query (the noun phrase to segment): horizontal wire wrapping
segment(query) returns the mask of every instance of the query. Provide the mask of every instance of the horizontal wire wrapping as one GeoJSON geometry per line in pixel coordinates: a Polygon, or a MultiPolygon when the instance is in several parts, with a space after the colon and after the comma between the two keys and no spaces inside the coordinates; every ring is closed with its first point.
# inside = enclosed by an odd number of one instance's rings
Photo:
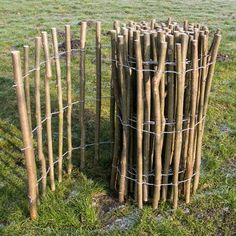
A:
{"type": "MultiPolygon", "coordinates": [[[[83,146],[72,147],[72,151],[75,150],[81,149],[85,149],[85,148],[93,146],[97,144],[97,143],[89,143],[91,144],[86,144],[83,146]]],[[[41,180],[42,182],[42,179],[46,178],[46,177],[48,174],[50,170],[50,168],[49,166],[46,172],[46,176],[41,176],[37,181],[37,185],[41,180]]],[[[102,141],[98,143],[101,144],[99,145],[106,144],[111,144],[114,142],[108,141],[102,141]]],[[[69,152],[70,151],[66,151],[62,156],[63,159],[69,152]]],[[[59,159],[57,159],[57,160],[53,162],[53,166],[59,162],[59,159]]]]}
{"type": "MultiPolygon", "coordinates": [[[[150,182],[142,181],[141,184],[138,180],[138,179],[130,177],[125,175],[121,175],[121,174],[120,170],[118,166],[112,166],[112,167],[117,169],[117,173],[121,176],[132,181],[137,183],[138,184],[153,186],[176,186],[182,183],[184,183],[191,180],[197,173],[198,175],[198,172],[193,173],[189,178],[179,181],[178,182],[177,184],[172,183],[172,182],[170,183],[157,185],[153,183],[148,183],[150,182]]],[[[142,175],[143,177],[147,177],[149,175],[142,175]]],[[[167,175],[161,174],[163,176],[169,176],[167,173],[167,175]]],[[[155,174],[151,175],[154,176],[155,176],[155,174]]],[[[184,172],[180,172],[178,173],[182,173],[184,172]]]]}
{"type": "MultiPolygon", "coordinates": [[[[129,174],[134,176],[137,175],[136,167],[135,169],[134,167],[132,168],[127,169],[127,173],[129,173],[129,174]]],[[[144,174],[141,176],[146,177],[155,176],[154,171],[155,170],[151,170],[148,174],[144,174]]],[[[171,169],[170,170],[168,174],[163,174],[162,172],[161,176],[173,176],[174,173],[173,173],[171,169]]],[[[180,170],[178,173],[178,174],[185,173],[186,170],[184,169],[185,170],[180,170]]],[[[116,166],[112,165],[112,167],[116,169],[117,168],[119,168],[119,166],[116,166]]]]}
{"type": "MultiPolygon", "coordinates": [[[[182,129],[177,131],[165,131],[160,133],[162,134],[158,134],[154,132],[143,129],[142,128],[142,132],[148,133],[156,136],[160,136],[164,134],[171,134],[179,132],[183,132],[194,129],[194,128],[202,122],[205,118],[205,116],[203,117],[196,123],[195,123],[193,128],[189,127],[189,128],[182,129]]],[[[124,123],[121,117],[122,116],[117,115],[116,117],[118,118],[122,126],[125,126],[133,129],[138,130],[138,129],[130,124],[124,123]]]]}
{"type": "MultiPolygon", "coordinates": [[[[157,70],[158,69],[153,70],[155,69],[138,69],[135,67],[129,66],[131,65],[120,64],[118,60],[114,60],[105,58],[101,59],[108,62],[116,62],[116,64],[125,68],[130,69],[135,71],[150,72],[156,72],[157,70]]],[[[161,73],[165,74],[167,73],[172,74],[170,73],[177,74],[185,74],[189,72],[192,72],[193,71],[202,69],[207,68],[214,63],[212,61],[211,63],[207,63],[206,66],[200,66],[195,69],[188,69],[182,72],[178,72],[174,70],[173,71],[169,70],[166,70],[161,73]]],[[[182,62],[182,64],[187,64],[186,62],[182,62]]],[[[151,62],[150,65],[152,64],[151,62]]],[[[201,60],[200,58],[199,60],[201,60]]]]}
{"type": "MultiPolygon", "coordinates": [[[[60,113],[60,111],[54,111],[56,112],[52,112],[49,117],[45,117],[42,121],[41,119],[41,125],[35,127],[32,131],[33,135],[34,133],[37,129],[38,129],[42,127],[42,125],[46,120],[51,119],[52,116],[60,113]]],[[[68,105],[62,108],[63,112],[68,108],[79,103],[83,103],[85,101],[77,100],[79,101],[72,102],[71,105],[68,105]]],[[[100,99],[95,98],[91,97],[87,97],[86,100],[94,101],[98,101],[99,100],[100,102],[100,99]]],[[[102,96],[101,99],[108,99],[112,98],[112,96],[102,96]]]]}

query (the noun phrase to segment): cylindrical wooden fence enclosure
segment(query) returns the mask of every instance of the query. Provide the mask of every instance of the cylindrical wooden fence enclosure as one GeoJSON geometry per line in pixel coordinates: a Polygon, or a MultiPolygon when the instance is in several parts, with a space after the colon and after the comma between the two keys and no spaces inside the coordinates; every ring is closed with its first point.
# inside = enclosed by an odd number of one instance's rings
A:
{"type": "Polygon", "coordinates": [[[179,196],[184,195],[186,203],[189,203],[191,194],[196,192],[199,183],[202,139],[211,83],[221,36],[218,30],[215,34],[209,49],[208,50],[209,31],[206,26],[190,24],[186,21],[181,25],[168,19],[167,23],[158,23],[154,21],[137,23],[131,22],[121,25],[116,21],[111,32],[112,58],[112,71],[116,108],[116,119],[113,157],[111,187],[118,190],[120,202],[124,202],[125,198],[132,197],[137,201],[138,208],[142,208],[144,203],[151,202],[154,209],[158,208],[159,201],[171,200],[175,209],[178,205],[179,196]]]}
{"type": "Polygon", "coordinates": [[[85,172],[87,167],[92,168],[104,158],[111,163],[110,189],[117,191],[119,201],[123,202],[130,197],[134,198],[139,208],[143,208],[145,203],[151,202],[154,209],[157,209],[160,201],[172,201],[175,209],[182,194],[185,198],[186,204],[190,202],[191,194],[196,192],[199,184],[202,142],[207,108],[217,55],[221,37],[219,29],[215,34],[211,43],[209,43],[209,29],[205,26],[189,24],[186,20],[182,26],[169,18],[167,22],[159,23],[155,20],[148,22],[121,24],[116,20],[109,35],[102,34],[101,22],[94,21],[92,25],[84,21],[75,26],[66,25],[62,32],[53,27],[49,32],[44,31],[36,37],[32,45],[24,46],[21,64],[20,51],[12,51],[14,77],[23,143],[23,148],[28,179],[28,195],[31,219],[37,219],[37,205],[48,190],[55,191],[64,177],[64,173],[70,176],[75,165],[85,172]],[[103,44],[103,40],[107,41],[111,40],[111,44],[103,44]],[[105,149],[100,146],[109,144],[105,149]],[[90,152],[85,151],[91,146],[90,152]]]}

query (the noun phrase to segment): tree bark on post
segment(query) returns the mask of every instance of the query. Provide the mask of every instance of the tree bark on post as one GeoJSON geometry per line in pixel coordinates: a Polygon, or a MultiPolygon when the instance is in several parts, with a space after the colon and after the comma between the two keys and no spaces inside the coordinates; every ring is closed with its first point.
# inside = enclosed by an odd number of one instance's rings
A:
{"type": "Polygon", "coordinates": [[[12,56],[14,76],[15,84],[16,86],[17,100],[19,115],[22,134],[23,139],[24,149],[23,147],[25,157],[27,174],[28,178],[28,193],[30,213],[31,219],[35,220],[37,217],[37,177],[35,160],[33,148],[32,136],[28,118],[26,101],[24,87],[22,76],[20,58],[20,51],[12,51],[12,56]]]}
{"type": "Polygon", "coordinates": [[[81,24],[80,33],[80,166],[82,170],[85,166],[85,120],[84,116],[85,104],[85,51],[86,35],[86,31],[87,23],[86,22],[82,22],[81,24]]]}
{"type": "Polygon", "coordinates": [[[51,117],[51,105],[50,86],[50,81],[52,77],[51,65],[51,61],[49,51],[48,39],[47,32],[42,32],[42,40],[46,64],[45,83],[45,96],[46,110],[46,114],[47,122],[46,120],[47,132],[47,138],[48,152],[48,156],[50,172],[49,171],[50,176],[50,180],[51,190],[55,191],[54,169],[53,152],[52,136],[51,117]]]}
{"type": "MultiPolygon", "coordinates": [[[[95,162],[99,161],[100,153],[99,136],[100,132],[100,128],[101,106],[101,22],[96,22],[96,113],[95,132],[95,162]]],[[[115,127],[111,128],[114,129],[114,128],[115,127]]]]}
{"type": "Polygon", "coordinates": [[[137,73],[137,194],[138,206],[140,209],[143,208],[143,156],[142,151],[143,131],[142,123],[143,125],[143,72],[141,48],[140,35],[139,31],[136,31],[136,38],[134,42],[135,46],[136,63],[137,73]]]}
{"type": "Polygon", "coordinates": [[[59,113],[58,136],[58,182],[60,183],[62,180],[62,168],[63,156],[62,158],[63,152],[63,99],[62,94],[61,75],[61,71],[59,55],[58,50],[58,46],[57,33],[56,28],[52,28],[52,33],[53,47],[55,62],[56,69],[57,95],[58,105],[59,113]]]}
{"type": "Polygon", "coordinates": [[[71,74],[71,32],[70,25],[66,25],[65,27],[65,31],[66,37],[65,36],[66,48],[66,71],[67,91],[67,103],[68,107],[67,112],[67,135],[68,153],[68,164],[67,171],[70,176],[72,169],[72,93],[71,74]]]}
{"type": "Polygon", "coordinates": [[[162,163],[161,157],[162,151],[162,141],[163,139],[162,134],[163,136],[162,129],[162,124],[161,103],[161,97],[160,84],[163,77],[163,74],[165,66],[166,54],[167,48],[167,44],[166,42],[162,42],[160,43],[159,64],[158,69],[155,73],[152,83],[153,96],[154,108],[155,133],[155,158],[154,163],[155,163],[154,167],[155,171],[154,182],[153,206],[154,209],[157,209],[160,198],[161,183],[162,163]]]}
{"type": "Polygon", "coordinates": [[[42,133],[41,108],[41,104],[40,91],[41,87],[40,74],[40,65],[41,45],[41,39],[40,37],[36,37],[35,42],[35,105],[36,117],[37,133],[37,142],[38,156],[41,163],[42,183],[42,195],[45,195],[47,182],[46,163],[45,157],[43,151],[43,138],[42,133]]]}

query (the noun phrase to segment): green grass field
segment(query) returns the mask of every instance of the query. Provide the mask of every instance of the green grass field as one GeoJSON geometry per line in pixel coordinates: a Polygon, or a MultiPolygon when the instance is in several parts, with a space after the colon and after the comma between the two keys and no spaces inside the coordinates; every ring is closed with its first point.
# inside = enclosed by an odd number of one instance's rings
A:
{"type": "MultiPolygon", "coordinates": [[[[127,0],[117,1],[78,1],[72,0],[63,1],[55,0],[29,1],[25,0],[17,1],[0,0],[0,99],[1,103],[0,116],[0,235],[182,235],[236,235],[236,229],[236,94],[236,4],[234,0],[222,1],[218,0],[208,1],[199,0],[179,1],[131,1],[127,0]],[[171,211],[171,205],[162,203],[158,211],[154,211],[149,206],[140,211],[132,204],[119,205],[109,190],[109,179],[111,163],[108,146],[103,146],[103,155],[100,165],[94,168],[89,163],[84,174],[74,169],[71,179],[66,174],[63,183],[58,184],[56,192],[52,193],[49,189],[39,207],[39,219],[33,222],[29,218],[27,203],[26,175],[24,165],[24,158],[20,150],[22,144],[17,112],[15,91],[12,87],[13,83],[10,50],[14,48],[20,48],[25,44],[32,44],[34,37],[44,30],[49,31],[52,26],[62,30],[65,24],[73,24],[75,29],[78,22],[85,19],[101,20],[104,33],[110,29],[114,20],[125,22],[132,20],[136,21],[156,19],[165,21],[170,15],[175,20],[181,22],[187,18],[190,22],[208,25],[211,32],[221,27],[223,38],[220,49],[221,56],[217,63],[210,101],[206,124],[203,149],[201,180],[198,192],[187,207],[182,200],[180,206],[176,211],[171,211]]],[[[108,126],[108,107],[109,103],[105,101],[103,105],[102,116],[102,140],[108,140],[109,133],[108,126]]],[[[92,89],[94,77],[91,71],[91,81],[88,81],[87,87],[92,89]]],[[[93,137],[93,125],[89,129],[89,142],[93,137]]],[[[91,115],[87,122],[93,121],[93,108],[89,107],[91,115]]],[[[89,159],[93,157],[93,151],[89,149],[86,156],[89,159]]],[[[105,80],[109,81],[109,73],[105,73],[105,80]]],[[[105,96],[109,94],[108,89],[103,91],[105,96]]],[[[75,160],[79,152],[75,152],[74,156],[75,160]]]]}

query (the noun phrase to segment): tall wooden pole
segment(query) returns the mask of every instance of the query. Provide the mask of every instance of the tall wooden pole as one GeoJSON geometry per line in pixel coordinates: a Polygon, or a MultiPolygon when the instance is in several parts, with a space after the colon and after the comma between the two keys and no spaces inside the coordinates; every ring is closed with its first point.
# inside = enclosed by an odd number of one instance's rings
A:
{"type": "Polygon", "coordinates": [[[66,36],[65,40],[66,44],[66,71],[67,91],[67,103],[68,107],[67,112],[67,136],[68,154],[68,166],[67,168],[68,174],[71,174],[72,168],[72,92],[71,73],[71,32],[70,25],[66,25],[65,28],[65,32],[66,36]]]}
{"type": "Polygon", "coordinates": [[[52,77],[51,65],[51,61],[49,51],[48,39],[47,32],[42,32],[42,41],[44,50],[44,54],[46,63],[45,84],[45,95],[46,111],[46,115],[47,119],[46,123],[47,129],[47,138],[48,152],[48,156],[50,172],[49,171],[50,176],[50,180],[51,190],[55,191],[54,169],[53,152],[52,134],[51,119],[51,105],[50,86],[50,81],[52,77]]]}
{"type": "Polygon", "coordinates": [[[161,97],[160,84],[163,77],[163,74],[165,66],[166,54],[167,48],[167,44],[166,42],[162,42],[160,43],[159,64],[158,69],[155,73],[152,83],[153,94],[154,108],[155,133],[155,155],[154,166],[155,170],[154,183],[153,206],[154,209],[157,209],[160,198],[161,183],[162,163],[161,157],[162,151],[162,142],[163,138],[162,129],[162,124],[161,103],[161,97]]]}
{"type": "Polygon", "coordinates": [[[27,174],[28,178],[28,193],[29,201],[30,215],[33,220],[37,218],[37,179],[35,159],[34,155],[32,137],[31,131],[28,118],[27,111],[27,106],[26,101],[23,81],[22,76],[20,58],[20,51],[12,51],[12,58],[13,64],[14,78],[16,86],[17,100],[19,115],[22,134],[24,147],[24,153],[25,157],[27,174]]]}
{"type": "MultiPolygon", "coordinates": [[[[151,85],[150,70],[150,63],[149,65],[150,57],[150,33],[144,33],[144,61],[147,62],[143,65],[145,70],[143,75],[144,77],[144,121],[145,123],[144,128],[147,132],[144,133],[144,148],[143,152],[144,166],[144,182],[148,182],[149,179],[148,176],[150,168],[149,169],[150,163],[150,156],[149,158],[150,150],[150,122],[149,122],[151,118],[151,85]]],[[[148,202],[148,185],[144,183],[143,188],[143,198],[144,202],[148,202]]]]}
{"type": "MultiPolygon", "coordinates": [[[[99,22],[96,22],[96,112],[95,131],[95,161],[96,163],[99,159],[100,153],[99,136],[100,132],[100,128],[101,106],[101,22],[97,21],[99,22]]],[[[114,130],[114,126],[112,129],[114,130]]]]}
{"type": "MultiPolygon", "coordinates": [[[[122,109],[122,121],[124,124],[128,124],[127,108],[126,104],[127,92],[125,77],[124,62],[124,37],[120,35],[118,37],[118,57],[119,63],[118,67],[120,84],[121,84],[121,90],[122,106],[121,111],[122,109]]],[[[119,200],[120,202],[124,202],[125,190],[126,186],[126,182],[127,162],[128,151],[127,148],[128,132],[128,127],[125,125],[123,125],[122,144],[121,162],[119,192],[119,200]]]]}
{"type": "Polygon", "coordinates": [[[87,23],[86,22],[82,22],[81,24],[80,33],[80,148],[81,146],[80,153],[80,166],[82,170],[85,166],[85,120],[84,116],[85,106],[85,51],[86,35],[86,31],[87,23]]]}
{"type": "Polygon", "coordinates": [[[41,163],[42,183],[42,194],[44,195],[46,191],[47,180],[46,167],[46,162],[45,157],[43,151],[43,145],[42,126],[41,121],[42,123],[41,110],[41,104],[40,91],[41,87],[40,74],[40,66],[41,46],[41,37],[36,37],[35,42],[35,69],[36,67],[35,74],[35,107],[36,115],[37,133],[37,142],[38,156],[41,163]]]}
{"type": "Polygon", "coordinates": [[[142,57],[141,48],[140,35],[139,31],[136,31],[136,38],[134,42],[135,46],[136,63],[137,73],[137,125],[137,194],[138,206],[139,208],[143,208],[143,153],[142,155],[143,150],[142,149],[143,133],[142,129],[144,128],[142,127],[143,121],[143,74],[142,57]]]}
{"type": "Polygon", "coordinates": [[[181,153],[182,137],[182,132],[183,112],[184,92],[184,78],[182,73],[183,69],[183,64],[181,48],[181,44],[177,42],[176,47],[176,58],[177,66],[176,64],[177,78],[177,102],[176,123],[176,129],[175,142],[174,159],[174,163],[173,184],[173,207],[177,209],[178,203],[178,184],[180,157],[181,153]]]}
{"type": "Polygon", "coordinates": [[[187,157],[186,178],[188,180],[186,183],[186,203],[189,203],[190,201],[191,181],[191,177],[193,173],[193,154],[194,148],[193,150],[194,145],[195,125],[196,103],[197,96],[198,70],[198,49],[197,42],[196,40],[192,40],[192,69],[191,92],[191,107],[190,126],[189,139],[187,157]]]}
{"type": "MultiPolygon", "coordinates": [[[[212,48],[211,55],[209,63],[210,63],[207,76],[206,79],[206,86],[204,98],[203,109],[203,117],[207,116],[206,115],[209,97],[211,86],[212,81],[214,73],[215,65],[218,51],[221,39],[221,35],[219,34],[215,34],[214,39],[214,43],[212,48]]],[[[195,172],[194,181],[193,190],[195,193],[198,187],[200,175],[200,170],[201,156],[201,152],[199,149],[198,151],[195,162],[195,172]]],[[[198,145],[202,146],[201,145],[202,143],[203,129],[204,131],[205,120],[203,123],[203,127],[199,128],[200,137],[199,138],[198,145]],[[201,129],[201,133],[200,131],[200,128],[202,128],[201,129]]]]}
{"type": "Polygon", "coordinates": [[[59,184],[62,180],[62,165],[63,157],[62,159],[63,151],[63,100],[62,93],[61,74],[61,69],[59,55],[58,48],[58,44],[57,33],[56,28],[52,28],[52,34],[53,48],[55,61],[56,71],[57,92],[57,96],[59,112],[58,136],[58,178],[59,184]]]}

